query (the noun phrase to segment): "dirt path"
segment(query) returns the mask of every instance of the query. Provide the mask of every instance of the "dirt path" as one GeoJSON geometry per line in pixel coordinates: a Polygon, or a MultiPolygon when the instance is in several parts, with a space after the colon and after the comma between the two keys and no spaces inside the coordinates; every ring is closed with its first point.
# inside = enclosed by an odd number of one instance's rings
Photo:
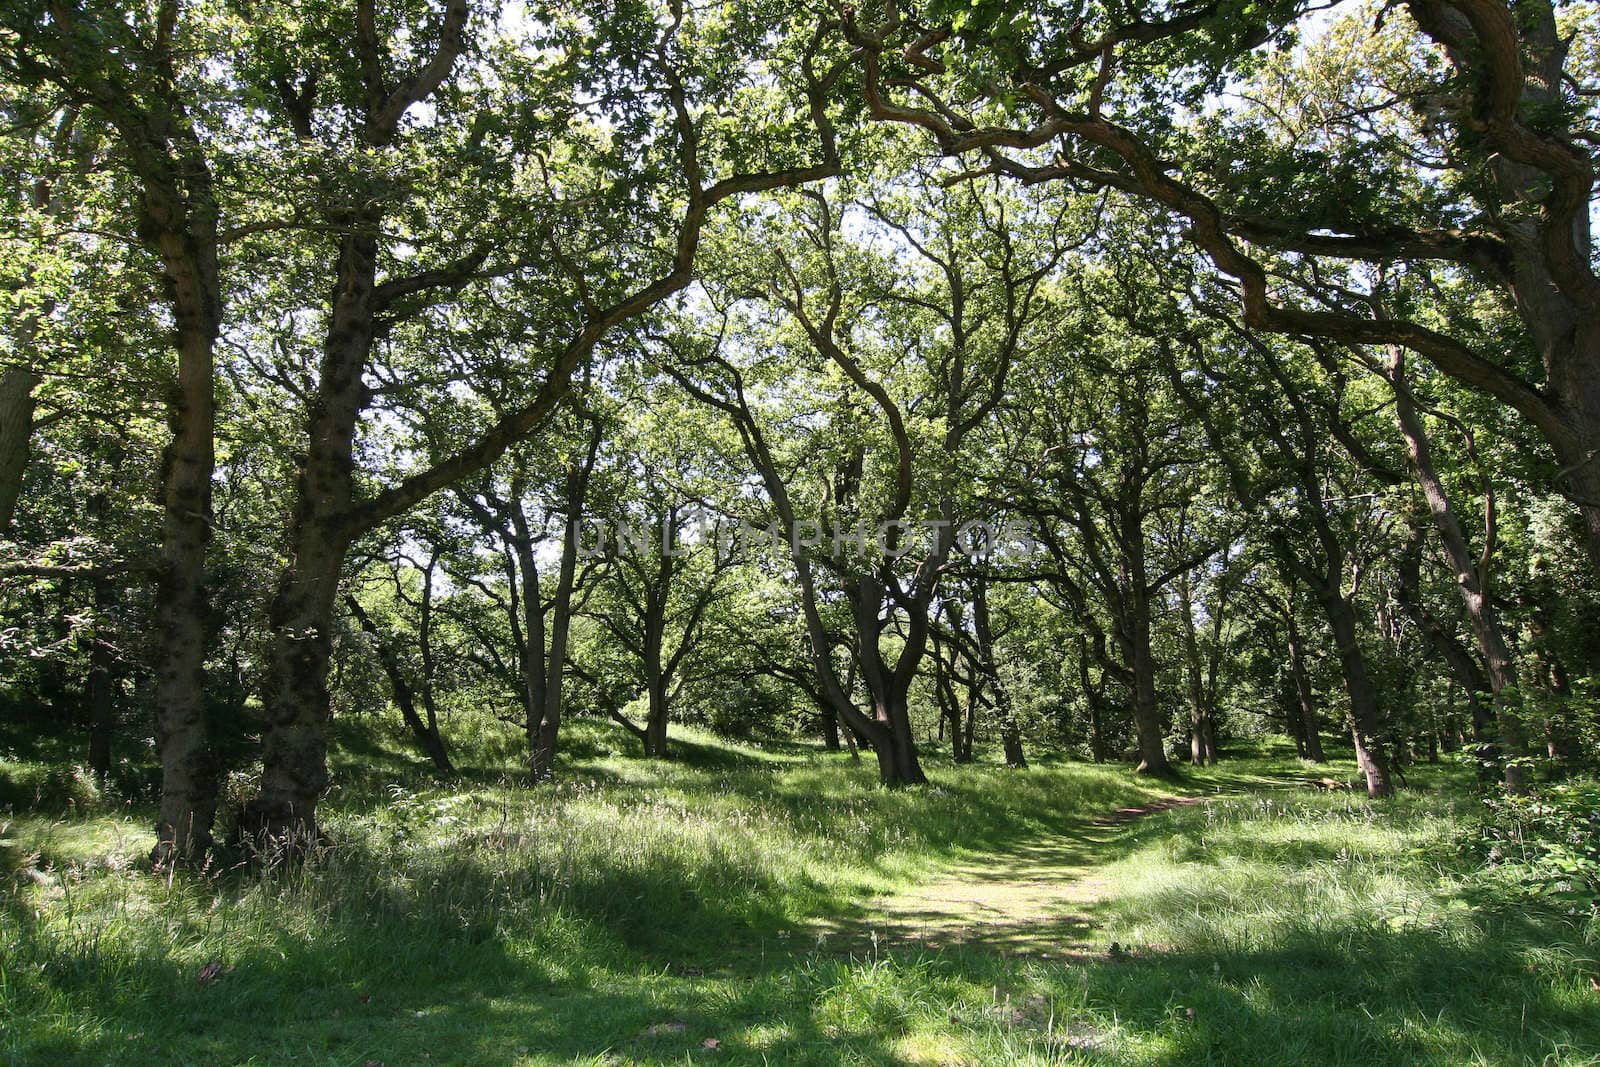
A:
{"type": "Polygon", "coordinates": [[[979,857],[953,867],[937,880],[870,901],[859,918],[836,924],[830,932],[896,944],[921,943],[933,948],[948,944],[981,945],[1002,952],[1050,957],[1086,955],[1094,924],[1087,911],[1110,894],[1111,886],[1098,871],[1105,861],[1106,848],[1130,822],[1179,806],[1202,802],[1202,797],[1169,797],[1143,806],[1118,809],[1074,830],[998,855],[979,857]]]}

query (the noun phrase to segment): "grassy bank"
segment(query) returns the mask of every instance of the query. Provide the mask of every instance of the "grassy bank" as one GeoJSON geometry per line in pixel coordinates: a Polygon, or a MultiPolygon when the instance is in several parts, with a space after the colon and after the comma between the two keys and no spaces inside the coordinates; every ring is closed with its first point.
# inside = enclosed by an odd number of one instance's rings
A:
{"type": "Polygon", "coordinates": [[[489,753],[455,786],[430,785],[395,750],[346,750],[327,816],[334,845],[304,870],[261,880],[231,872],[165,881],[142,870],[150,812],[88,798],[6,816],[0,983],[0,1052],[16,1063],[505,1064],[602,1063],[1487,1062],[1600,1062],[1600,1007],[1593,914],[1501,903],[1456,846],[1474,810],[1459,778],[1419,773],[1414,791],[1383,807],[1291,785],[1307,774],[1293,759],[1240,760],[1176,788],[1220,797],[1091,835],[1082,832],[1107,811],[1148,802],[1164,791],[1119,769],[1060,763],[1023,771],[935,766],[929,790],[878,791],[870,767],[796,747],[742,748],[690,733],[681,762],[657,766],[614,754],[624,743],[605,728],[583,725],[560,783],[524,790],[489,753]],[[1016,954],[985,944],[981,929],[958,945],[871,934],[876,904],[957,864],[993,863],[1031,842],[1077,840],[1099,884],[1088,945],[1016,954]]]}

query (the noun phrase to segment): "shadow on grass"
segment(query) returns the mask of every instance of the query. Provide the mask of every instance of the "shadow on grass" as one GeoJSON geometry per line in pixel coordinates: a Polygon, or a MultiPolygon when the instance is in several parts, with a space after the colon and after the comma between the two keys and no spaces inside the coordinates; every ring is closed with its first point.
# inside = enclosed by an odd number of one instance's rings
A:
{"type": "MultiPolygon", "coordinates": [[[[1550,916],[1504,917],[1467,929],[1400,928],[1353,918],[1283,936],[1264,949],[1136,950],[1118,961],[1081,943],[1109,914],[1091,893],[1076,899],[1055,892],[1063,872],[1083,879],[1156,839],[1193,829],[1173,813],[1127,823],[1098,817],[1174,791],[1113,768],[1005,770],[937,767],[925,792],[877,791],[870,769],[827,758],[786,763],[703,748],[693,762],[642,769],[596,761],[568,769],[594,781],[619,816],[668,798],[684,812],[694,803],[781,832],[847,843],[863,870],[891,881],[909,854],[978,896],[926,902],[939,924],[886,933],[883,914],[848,885],[781,868],[750,868],[736,852],[706,856],[637,847],[620,822],[600,849],[569,858],[541,846],[534,822],[509,831],[466,830],[433,847],[408,844],[397,826],[378,823],[341,841],[323,867],[270,879],[159,887],[137,875],[137,893],[109,878],[40,909],[5,895],[0,1052],[24,1063],[421,1063],[685,1063],[876,1064],[1091,1059],[1168,1063],[1521,1062],[1600,1048],[1592,997],[1570,960],[1530,972],[1537,953],[1573,934],[1550,916]],[[949,936],[1001,884],[1031,895],[1039,910],[1010,930],[989,922],[982,938],[949,936]],[[213,958],[233,969],[202,983],[197,974],[213,958]],[[837,929],[813,930],[807,919],[840,915],[837,929]],[[1056,1019],[1083,1040],[1064,1045],[1056,1019]]],[[[1191,774],[1177,792],[1278,789],[1301,782],[1299,770],[1260,761],[1191,774]]],[[[340,792],[340,805],[361,816],[384,808],[386,784],[407,765],[370,757],[376,772],[340,792]]],[[[508,789],[505,769],[483,766],[452,784],[406,779],[437,793],[508,789]]],[[[1154,897],[1151,908],[1183,909],[1188,901],[1154,897]]],[[[1325,849],[1289,859],[1326,861],[1325,849]]]]}
{"type": "Polygon", "coordinates": [[[532,939],[483,925],[444,926],[433,909],[407,917],[392,907],[329,913],[310,929],[282,930],[224,958],[232,969],[209,983],[195,980],[203,955],[174,956],[155,942],[112,949],[37,943],[29,915],[8,909],[5,921],[21,927],[28,973],[10,972],[3,1049],[18,1063],[105,1064],[255,1062],[476,1064],[520,1062],[890,1064],[910,1063],[906,1043],[936,1035],[968,1051],[945,1062],[1014,1063],[1032,1048],[1039,1063],[1068,1054],[1083,1061],[1163,1063],[1341,1063],[1580,1062],[1600,1047],[1596,1013],[1564,977],[1530,978],[1523,950],[1551,939],[1551,927],[1532,918],[1509,918],[1465,942],[1430,931],[1343,927],[1287,939],[1269,950],[1136,953],[1132,959],[1016,960],[977,947],[894,948],[850,958],[827,958],[799,946],[736,959],[709,973],[660,966],[624,948],[604,927],[582,921],[556,924],[532,939]]]}
{"type": "Polygon", "coordinates": [[[1335,1063],[1593,1062],[1600,1053],[1600,1014],[1575,967],[1544,975],[1530,969],[1528,953],[1561,938],[1559,923],[1524,920],[1491,921],[1478,936],[1465,940],[1437,930],[1348,925],[1288,936],[1270,950],[1159,952],[1116,963],[1105,959],[1086,966],[1084,980],[1094,1001],[1132,1033],[1154,1038],[1147,1062],[1181,1064],[1212,1062],[1335,1063]]]}
{"type": "MultiPolygon", "coordinates": [[[[5,963],[0,966],[0,1052],[12,1063],[416,1063],[600,1062],[681,1063],[712,1038],[739,1063],[741,1052],[786,1064],[896,1063],[888,1033],[827,1026],[812,1018],[805,989],[821,990],[785,948],[786,919],[776,911],[749,907],[772,887],[757,884],[743,900],[681,891],[694,880],[664,864],[620,872],[594,871],[531,904],[516,874],[472,857],[451,859],[448,871],[417,862],[401,880],[357,847],[344,846],[335,870],[257,881],[222,878],[220,906],[203,907],[204,886],[178,886],[156,904],[168,922],[129,925],[113,915],[44,928],[38,910],[4,897],[5,963]],[[680,931],[746,930],[773,950],[732,955],[712,978],[665,955],[683,946],[680,931]],[[218,975],[202,978],[212,958],[224,967],[218,975]]],[[[704,955],[726,954],[726,944],[709,943],[704,955]]]]}
{"type": "Polygon", "coordinates": [[[1119,823],[1081,817],[1048,837],[1015,843],[996,853],[957,862],[922,884],[873,899],[855,901],[817,921],[813,928],[835,952],[859,953],[882,945],[938,948],[954,945],[1040,959],[1080,959],[1086,954],[1086,940],[1097,924],[1088,911],[1105,887],[1095,872],[1129,853],[1134,845],[1119,823]]]}

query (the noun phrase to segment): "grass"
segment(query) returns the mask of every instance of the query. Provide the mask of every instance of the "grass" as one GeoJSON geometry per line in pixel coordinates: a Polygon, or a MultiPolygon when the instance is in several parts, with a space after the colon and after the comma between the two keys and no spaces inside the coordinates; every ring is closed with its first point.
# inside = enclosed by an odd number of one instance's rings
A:
{"type": "Polygon", "coordinates": [[[1499,903],[1454,845],[1473,817],[1464,781],[1448,770],[1413,773],[1416,789],[1389,805],[1288,786],[1307,772],[1283,755],[1233,761],[1180,787],[1217,799],[1091,833],[1096,817],[1161,795],[1123,769],[1048,763],[1017,774],[996,766],[933,766],[929,790],[879,791],[870,767],[794,745],[737,746],[686,730],[681,761],[659,766],[615,754],[628,746],[607,726],[580,723],[560,782],[528,791],[504,771],[511,749],[478,744],[461,783],[431,785],[399,746],[347,736],[326,814],[334,845],[304,869],[254,880],[231,872],[165,881],[142,869],[150,811],[73,793],[70,808],[30,805],[0,818],[0,1054],[14,1063],[594,1064],[1323,1063],[1600,1063],[1595,917],[1499,903]],[[1074,841],[1074,863],[1095,871],[1089,951],[1018,953],[974,936],[934,947],[889,928],[871,937],[883,905],[955,870],[1004,867],[1022,849],[1055,839],[1074,841]]]}

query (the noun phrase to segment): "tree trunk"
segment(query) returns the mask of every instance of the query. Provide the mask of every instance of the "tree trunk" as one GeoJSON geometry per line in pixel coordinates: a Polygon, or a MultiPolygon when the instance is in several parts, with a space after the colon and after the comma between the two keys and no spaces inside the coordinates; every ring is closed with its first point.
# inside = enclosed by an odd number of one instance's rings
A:
{"type": "Polygon", "coordinates": [[[879,642],[885,625],[882,613],[886,588],[885,580],[876,575],[862,575],[847,588],[858,642],[855,659],[873,713],[867,737],[878,759],[881,784],[892,786],[922,784],[927,781],[919,762],[909,714],[908,693],[915,672],[910,669],[920,659],[927,645],[927,603],[907,606],[908,638],[893,669],[883,656],[879,642]]]}
{"type": "Polygon", "coordinates": [[[392,699],[416,742],[438,770],[446,774],[454,774],[454,767],[435,723],[432,728],[417,712],[415,697],[397,656],[385,637],[354,596],[346,594],[344,603],[361,629],[372,637],[380,664],[390,683],[392,699]]]}
{"type": "Polygon", "coordinates": [[[647,710],[643,736],[644,754],[647,758],[668,759],[667,740],[669,710],[668,701],[668,680],[664,667],[664,650],[667,603],[669,593],[671,562],[666,553],[666,546],[662,546],[658,574],[663,584],[643,589],[644,617],[642,621],[642,654],[647,696],[647,710]]]}
{"type": "Polygon", "coordinates": [[[956,763],[969,764],[974,761],[973,750],[976,720],[976,691],[969,690],[964,705],[962,720],[960,724],[959,753],[956,763]]]}
{"type": "Polygon", "coordinates": [[[162,521],[160,563],[153,606],[154,630],[155,739],[162,768],[162,788],[152,860],[162,866],[205,861],[212,849],[219,774],[205,699],[205,664],[212,627],[206,566],[212,528],[212,481],[214,470],[214,350],[224,310],[217,255],[220,214],[205,153],[182,100],[166,78],[157,77],[150,95],[130,93],[101,74],[96,57],[73,29],[60,68],[74,95],[88,97],[102,111],[122,142],[121,158],[136,181],[140,238],[160,258],[177,364],[164,402],[171,436],[162,455],[160,486],[162,521]]]}
{"type": "Polygon", "coordinates": [[[1376,690],[1371,681],[1357,635],[1355,613],[1348,599],[1336,591],[1319,590],[1321,601],[1333,632],[1351,706],[1351,733],[1358,764],[1366,780],[1369,797],[1377,798],[1389,797],[1393,792],[1390,770],[1382,749],[1381,716],[1376,690]]]}
{"type": "Polygon", "coordinates": [[[879,764],[880,782],[888,786],[923,784],[927,779],[920,765],[911,728],[906,692],[892,690],[874,698],[875,719],[879,729],[874,731],[870,739],[879,764]]]}
{"type": "MultiPolygon", "coordinates": [[[[1139,760],[1136,773],[1161,777],[1174,777],[1175,772],[1167,757],[1165,739],[1156,686],[1156,663],[1151,643],[1151,623],[1147,596],[1140,589],[1133,591],[1128,621],[1133,683],[1134,717],[1139,760]]],[[[1134,577],[1135,582],[1143,582],[1142,574],[1134,577]]]]}
{"type": "Polygon", "coordinates": [[[550,606],[549,651],[546,659],[544,645],[543,608],[538,598],[536,561],[533,556],[531,533],[519,491],[511,507],[523,572],[533,580],[531,603],[525,598],[525,611],[532,610],[539,618],[529,618],[529,640],[538,633],[538,642],[523,659],[525,673],[537,664],[540,683],[529,708],[529,734],[532,741],[530,764],[535,781],[549,776],[553,771],[564,711],[565,683],[582,519],[586,504],[588,483],[596,461],[603,430],[603,424],[593,416],[586,450],[580,462],[569,468],[562,488],[565,523],[554,598],[550,606]]]}
{"type": "Polygon", "coordinates": [[[30,459],[34,412],[36,403],[35,392],[42,378],[26,367],[13,366],[0,373],[0,539],[4,539],[10,531],[24,476],[30,459]]]}
{"type": "Polygon", "coordinates": [[[1283,714],[1285,732],[1293,741],[1296,747],[1297,758],[1304,760],[1309,758],[1305,729],[1297,694],[1280,691],[1279,696],[1283,714]]]}
{"type": "Polygon", "coordinates": [[[647,758],[665,759],[669,756],[667,743],[669,708],[668,696],[665,683],[661,676],[660,666],[657,662],[654,670],[649,672],[647,684],[647,715],[643,737],[644,753],[647,758]]]}
{"type": "Polygon", "coordinates": [[[359,417],[371,396],[362,379],[373,336],[378,219],[364,216],[346,220],[351,229],[342,239],[318,383],[307,421],[307,452],[298,475],[288,537],[288,559],[269,613],[271,640],[263,698],[262,776],[257,794],[247,806],[242,831],[265,850],[285,846],[294,851],[320,840],[315,807],[327,785],[326,742],[328,707],[327,679],[336,595],[351,537],[349,518],[354,497],[354,440],[359,417]]]}
{"type": "MultiPolygon", "coordinates": [[[[205,699],[205,668],[211,625],[206,563],[211,536],[214,457],[213,347],[218,331],[217,303],[198,273],[177,255],[168,258],[168,277],[179,327],[178,380],[166,406],[173,435],[163,455],[161,493],[163,518],[161,564],[155,593],[155,735],[162,768],[162,785],[153,858],[158,865],[199,862],[210,852],[218,797],[219,773],[205,699]]],[[[162,243],[189,244],[180,234],[163,235],[162,243]]]]}
{"type": "MultiPolygon", "coordinates": [[[[837,707],[827,706],[825,713],[831,717],[842,734],[852,762],[859,763],[861,757],[859,747],[862,737],[837,707]]],[[[853,694],[855,669],[853,662],[845,684],[845,692],[853,694]]]]}
{"type": "Polygon", "coordinates": [[[1100,685],[1091,684],[1089,673],[1090,656],[1088,639],[1084,634],[1078,633],[1078,671],[1081,690],[1084,696],[1088,718],[1090,754],[1094,763],[1103,763],[1107,758],[1103,727],[1104,710],[1102,706],[1104,677],[1103,673],[1100,685]]]}
{"type": "Polygon", "coordinates": [[[1219,680],[1224,651],[1224,628],[1231,585],[1227,572],[1231,554],[1230,549],[1224,549],[1217,580],[1214,600],[1210,608],[1211,622],[1210,644],[1207,652],[1205,678],[1202,693],[1205,712],[1203,724],[1208,765],[1216,765],[1220,755],[1217,737],[1220,704],[1219,697],[1219,680]]]}
{"type": "Polygon", "coordinates": [[[825,707],[820,709],[818,724],[822,732],[824,748],[826,752],[834,753],[842,751],[842,745],[837,717],[833,713],[831,709],[825,707]]]}
{"type": "MultiPolygon", "coordinates": [[[[546,719],[551,702],[550,687],[553,681],[548,670],[545,611],[534,539],[523,503],[523,481],[520,476],[513,479],[510,500],[501,507],[501,534],[510,546],[515,565],[509,576],[520,589],[512,606],[510,622],[517,646],[520,696],[524,712],[524,730],[528,746],[530,775],[536,782],[550,775],[558,744],[560,707],[546,730],[546,719]],[[520,605],[521,618],[516,617],[520,605]]],[[[563,566],[569,554],[575,558],[579,521],[570,521],[563,535],[563,566]]]]}
{"type": "Polygon", "coordinates": [[[1485,743],[1494,731],[1494,717],[1491,710],[1485,707],[1481,694],[1491,693],[1490,682],[1478,660],[1458,637],[1430,612],[1422,600],[1420,589],[1420,560],[1424,533],[1419,522],[1412,520],[1410,540],[1402,554],[1397,571],[1397,596],[1403,609],[1417,626],[1427,644],[1445,661],[1457,683],[1465,692],[1471,717],[1473,739],[1485,743]]]}
{"type": "Polygon", "coordinates": [[[283,575],[269,614],[272,636],[263,695],[262,775],[256,796],[247,804],[240,832],[266,853],[275,853],[281,848],[293,854],[321,840],[315,808],[328,783],[326,757],[329,698],[327,680],[331,648],[332,611],[347,546],[338,532],[328,529],[314,507],[302,507],[298,512],[290,565],[283,575]]]}
{"type": "Polygon", "coordinates": [[[1317,763],[1327,762],[1321,743],[1317,710],[1306,664],[1305,647],[1295,615],[1294,602],[1290,600],[1287,607],[1287,637],[1289,669],[1295,688],[1300,719],[1299,735],[1303,745],[1305,758],[1317,763]]]}
{"type": "Polygon", "coordinates": [[[1023,749],[1020,729],[1016,719],[1010,691],[1001,675],[995,649],[995,638],[989,604],[987,579],[981,574],[973,578],[973,621],[978,653],[981,658],[981,669],[993,694],[993,702],[1005,760],[1009,767],[1025,768],[1027,763],[1023,749]]]}
{"type": "Polygon", "coordinates": [[[948,705],[944,712],[947,720],[953,761],[958,764],[971,763],[973,758],[971,742],[975,717],[975,701],[973,693],[969,688],[964,700],[958,700],[952,691],[948,705]]]}
{"type": "Polygon", "coordinates": [[[961,709],[954,690],[951,665],[946,661],[944,643],[936,632],[931,638],[932,650],[933,685],[939,713],[939,733],[941,741],[948,731],[953,760],[958,763],[964,762],[962,751],[961,709]]]}
{"type": "MultiPolygon", "coordinates": [[[[1008,766],[1022,770],[1028,766],[1023,747],[1020,730],[1010,718],[1009,711],[1001,710],[1001,734],[1004,757],[1008,766]]],[[[1009,697],[1000,697],[1009,704],[1009,697]]]]}
{"type": "MultiPolygon", "coordinates": [[[[962,699],[957,697],[955,687],[960,678],[957,665],[961,654],[959,646],[952,644],[946,661],[944,644],[936,629],[931,636],[935,693],[941,720],[941,733],[948,727],[953,761],[959,765],[973,762],[972,747],[977,702],[981,683],[976,677],[967,677],[962,699]]],[[[941,607],[949,616],[951,627],[959,627],[959,617],[951,603],[947,601],[941,607]]]]}
{"type": "Polygon", "coordinates": [[[435,663],[433,651],[433,596],[435,576],[442,550],[436,545],[432,549],[423,574],[423,585],[419,614],[418,641],[421,670],[420,689],[425,718],[424,729],[427,740],[425,747],[434,758],[437,766],[447,772],[453,771],[443,741],[439,727],[434,685],[435,675],[435,663]]]}
{"type": "Polygon", "coordinates": [[[861,758],[859,748],[859,743],[854,732],[847,729],[844,731],[844,737],[848,752],[852,762],[859,763],[861,758]]]}
{"type": "Polygon", "coordinates": [[[1190,758],[1192,766],[1201,766],[1215,762],[1208,729],[1208,712],[1197,633],[1193,615],[1191,580],[1188,572],[1179,575],[1176,581],[1180,614],[1182,615],[1180,634],[1184,654],[1186,687],[1190,706],[1190,758]]]}
{"type": "Polygon", "coordinates": [[[1489,558],[1493,548],[1493,488],[1485,484],[1486,548],[1481,559],[1474,559],[1445,488],[1435,470],[1426,429],[1406,381],[1404,350],[1395,345],[1390,351],[1388,368],[1396,404],[1397,421],[1406,441],[1412,469],[1423,490],[1442,548],[1455,576],[1458,592],[1485,664],[1496,701],[1499,732],[1508,761],[1505,768],[1505,785],[1510,792],[1525,792],[1527,787],[1525,768],[1514,759],[1526,754],[1527,742],[1521,723],[1500,704],[1499,695],[1517,686],[1516,670],[1489,594],[1489,558]]]}

